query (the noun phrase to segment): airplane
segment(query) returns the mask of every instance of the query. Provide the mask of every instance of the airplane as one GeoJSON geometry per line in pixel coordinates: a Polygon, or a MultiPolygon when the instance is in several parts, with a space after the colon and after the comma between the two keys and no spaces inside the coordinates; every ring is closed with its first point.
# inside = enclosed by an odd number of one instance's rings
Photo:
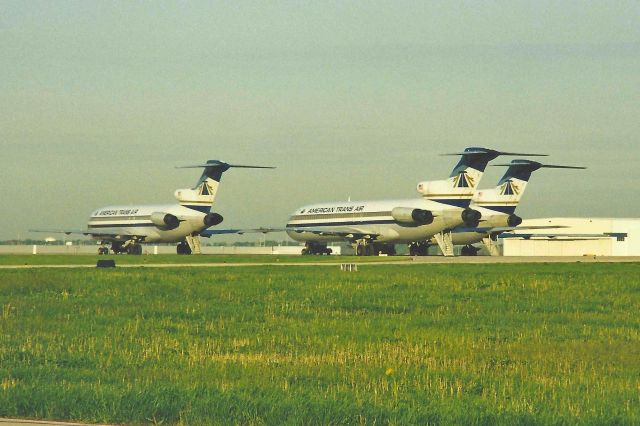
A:
{"type": "Polygon", "coordinates": [[[200,234],[207,237],[224,233],[269,232],[285,231],[292,239],[306,243],[301,254],[330,254],[331,250],[327,246],[327,242],[346,241],[355,245],[357,255],[369,255],[381,253],[395,254],[394,244],[428,240],[436,234],[441,238],[450,238],[450,234],[444,231],[463,224],[469,227],[478,226],[482,215],[479,211],[469,207],[472,197],[489,161],[503,155],[515,156],[523,155],[540,156],[540,154],[526,154],[505,152],[479,147],[468,147],[463,152],[447,154],[461,157],[448,178],[443,180],[419,182],[417,190],[421,197],[412,199],[394,200],[331,202],[304,206],[293,212],[285,228],[262,228],[255,230],[206,230],[200,234]]]}
{"type": "MultiPolygon", "coordinates": [[[[586,167],[543,164],[535,161],[522,159],[515,159],[507,164],[491,165],[509,167],[494,188],[476,191],[471,202],[471,207],[481,212],[482,218],[479,225],[473,229],[465,226],[456,227],[451,230],[452,245],[463,245],[461,255],[476,255],[479,249],[472,245],[481,241],[492,256],[499,255],[495,242],[498,235],[517,228],[521,230],[525,229],[558,228],[557,226],[541,227],[517,227],[522,223],[522,219],[514,213],[522,197],[533,172],[542,168],[555,169],[586,169],[586,167]]],[[[453,247],[440,247],[444,255],[453,255],[453,247]]],[[[427,243],[431,245],[440,244],[433,238],[427,243]]]]}
{"type": "Polygon", "coordinates": [[[92,212],[85,230],[29,230],[33,232],[53,232],[86,235],[102,243],[97,253],[103,255],[109,253],[108,243],[114,254],[125,253],[133,255],[142,255],[141,243],[177,243],[176,249],[177,254],[186,255],[199,251],[200,246],[199,235],[207,228],[220,224],[224,219],[220,214],[210,211],[219,187],[222,174],[231,168],[273,169],[275,167],[230,164],[217,160],[209,160],[205,163],[180,167],[176,168],[204,168],[202,174],[194,187],[176,190],[174,194],[178,204],[152,205],[121,205],[102,207],[92,212]]]}

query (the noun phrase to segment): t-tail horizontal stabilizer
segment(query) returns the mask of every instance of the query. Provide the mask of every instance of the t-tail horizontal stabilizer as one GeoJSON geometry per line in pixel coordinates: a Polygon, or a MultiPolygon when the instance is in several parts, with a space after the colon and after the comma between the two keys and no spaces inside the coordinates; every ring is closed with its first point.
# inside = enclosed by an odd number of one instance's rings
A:
{"type": "Polygon", "coordinates": [[[462,156],[459,162],[453,170],[450,177],[452,177],[458,174],[463,170],[469,167],[479,171],[483,172],[489,162],[500,156],[549,156],[546,154],[532,154],[501,151],[480,147],[469,147],[462,152],[441,154],[441,156],[462,156]]]}
{"type": "Polygon", "coordinates": [[[453,169],[448,179],[444,180],[420,182],[417,187],[417,191],[422,195],[428,199],[452,206],[463,208],[468,207],[482,177],[488,163],[499,156],[506,155],[520,155],[543,156],[547,154],[528,154],[500,151],[479,147],[468,147],[463,152],[443,154],[444,156],[450,155],[461,156],[460,160],[453,169]]]}
{"type": "Polygon", "coordinates": [[[542,168],[565,169],[585,169],[585,167],[579,166],[549,165],[530,160],[522,159],[514,159],[510,163],[504,164],[497,164],[491,166],[506,166],[508,168],[502,177],[498,182],[496,187],[489,189],[484,189],[476,192],[473,199],[473,204],[488,209],[501,213],[509,215],[513,214],[523,195],[532,173],[537,170],[542,168]]]}
{"type": "Polygon", "coordinates": [[[181,166],[175,168],[203,168],[205,169],[196,187],[207,178],[209,178],[219,182],[223,173],[232,168],[243,168],[266,169],[275,169],[275,167],[269,166],[261,166],[245,165],[231,164],[216,160],[208,160],[206,163],[200,164],[181,166]]]}
{"type": "Polygon", "coordinates": [[[586,169],[586,167],[582,166],[553,165],[549,164],[543,164],[535,161],[523,159],[513,159],[510,163],[504,164],[496,164],[491,166],[497,167],[504,166],[509,167],[500,181],[499,185],[511,178],[516,178],[527,182],[533,172],[542,168],[559,169],[586,169]]]}
{"type": "Polygon", "coordinates": [[[210,212],[213,203],[218,189],[222,174],[231,168],[273,169],[276,167],[232,164],[227,163],[217,160],[208,160],[206,163],[182,166],[176,168],[204,168],[204,171],[194,187],[190,189],[180,189],[175,192],[175,196],[181,205],[196,210],[206,213],[210,212]]]}

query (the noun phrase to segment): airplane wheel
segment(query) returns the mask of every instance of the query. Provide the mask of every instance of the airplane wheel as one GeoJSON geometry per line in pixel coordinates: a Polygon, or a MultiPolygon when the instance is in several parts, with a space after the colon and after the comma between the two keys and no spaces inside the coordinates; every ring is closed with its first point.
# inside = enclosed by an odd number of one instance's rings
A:
{"type": "Polygon", "coordinates": [[[461,251],[461,255],[466,256],[476,256],[478,251],[476,248],[470,245],[462,247],[461,251]]]}
{"type": "Polygon", "coordinates": [[[409,252],[410,256],[427,256],[428,254],[428,247],[430,247],[426,244],[413,243],[409,245],[409,252]]]}
{"type": "Polygon", "coordinates": [[[178,255],[189,255],[192,253],[191,249],[187,243],[185,242],[180,242],[182,243],[178,243],[176,250],[178,255]]]}
{"type": "Polygon", "coordinates": [[[110,250],[106,247],[100,247],[98,250],[98,255],[107,255],[109,251],[110,250]]]}

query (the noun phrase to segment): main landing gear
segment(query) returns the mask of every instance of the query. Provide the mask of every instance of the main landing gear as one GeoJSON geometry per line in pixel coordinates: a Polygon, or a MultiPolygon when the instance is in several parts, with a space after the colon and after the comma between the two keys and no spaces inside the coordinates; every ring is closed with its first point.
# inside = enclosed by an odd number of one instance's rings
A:
{"type": "Polygon", "coordinates": [[[301,255],[332,255],[332,249],[328,248],[326,244],[319,243],[315,242],[307,242],[302,250],[301,255]]]}
{"type": "Polygon", "coordinates": [[[374,255],[374,251],[373,246],[372,244],[368,244],[356,243],[355,247],[356,251],[356,256],[370,256],[374,255]]]}
{"type": "Polygon", "coordinates": [[[480,249],[472,245],[467,245],[462,247],[460,254],[463,256],[477,256],[477,254],[480,249]]]}
{"type": "MultiPolygon", "coordinates": [[[[120,254],[125,253],[131,255],[141,255],[143,251],[141,245],[138,241],[134,240],[129,240],[124,243],[118,242],[113,242],[111,245],[111,251],[115,254],[120,254]]],[[[98,250],[98,255],[109,255],[109,249],[103,241],[98,250]]]]}
{"type": "Polygon", "coordinates": [[[362,239],[355,242],[354,244],[357,256],[370,256],[385,255],[392,256],[396,254],[395,245],[388,243],[374,243],[368,239],[362,239]]]}
{"type": "Polygon", "coordinates": [[[132,255],[142,255],[142,248],[141,244],[137,243],[134,243],[126,247],[127,253],[127,254],[132,255]]]}
{"type": "Polygon", "coordinates": [[[419,242],[414,242],[410,244],[409,245],[409,255],[412,256],[426,256],[428,255],[428,251],[429,245],[426,241],[421,241],[419,242]]]}

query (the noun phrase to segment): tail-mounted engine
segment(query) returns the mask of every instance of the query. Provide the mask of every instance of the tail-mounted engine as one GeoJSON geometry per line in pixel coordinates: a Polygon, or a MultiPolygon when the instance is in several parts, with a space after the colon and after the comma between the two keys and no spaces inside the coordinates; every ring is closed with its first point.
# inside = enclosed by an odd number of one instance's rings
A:
{"type": "Polygon", "coordinates": [[[180,220],[174,215],[162,212],[153,212],[150,217],[151,222],[161,230],[171,230],[176,228],[180,225],[180,220]]]}
{"type": "Polygon", "coordinates": [[[469,208],[467,208],[462,211],[461,215],[461,219],[463,220],[465,226],[472,227],[477,227],[482,216],[482,215],[479,211],[469,208]]]}
{"type": "Polygon", "coordinates": [[[217,213],[209,213],[204,217],[203,221],[205,226],[208,227],[214,226],[220,224],[223,220],[223,216],[217,213]]]}
{"type": "Polygon", "coordinates": [[[522,222],[522,218],[514,214],[510,214],[508,217],[507,222],[507,226],[511,227],[515,227],[521,224],[522,222]]]}
{"type": "Polygon", "coordinates": [[[467,207],[473,197],[475,184],[479,179],[479,177],[473,177],[465,172],[446,180],[430,181],[420,182],[415,189],[425,198],[445,204],[460,207],[467,207]]]}
{"type": "Polygon", "coordinates": [[[427,181],[419,182],[416,188],[417,192],[423,196],[428,197],[433,195],[437,195],[445,193],[451,193],[451,183],[447,180],[439,180],[437,181],[427,181]]]}
{"type": "Polygon", "coordinates": [[[508,214],[510,215],[503,214],[498,215],[493,215],[488,217],[483,221],[483,225],[491,226],[496,227],[516,227],[522,223],[522,218],[514,214],[508,214]]]}
{"type": "Polygon", "coordinates": [[[427,225],[433,223],[434,216],[432,212],[427,210],[410,208],[402,207],[396,207],[391,212],[392,216],[397,222],[405,224],[427,225]]]}

